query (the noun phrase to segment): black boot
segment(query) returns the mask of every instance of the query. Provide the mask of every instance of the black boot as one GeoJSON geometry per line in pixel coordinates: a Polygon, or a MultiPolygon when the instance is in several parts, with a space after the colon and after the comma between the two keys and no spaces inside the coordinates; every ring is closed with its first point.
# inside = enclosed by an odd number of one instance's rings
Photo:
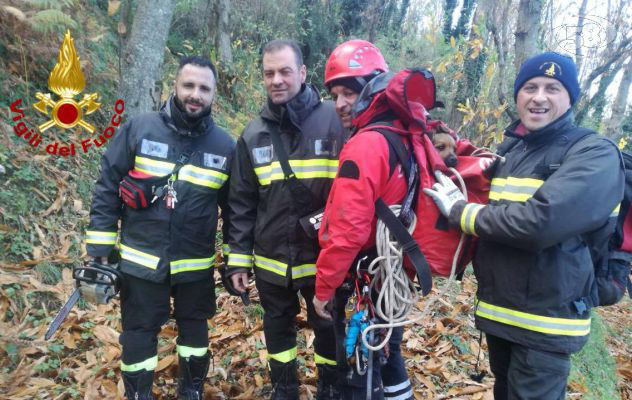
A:
{"type": "Polygon", "coordinates": [[[337,400],[341,399],[341,394],[338,381],[339,371],[337,366],[322,364],[324,365],[317,365],[318,373],[317,387],[316,400],[337,400]]]}
{"type": "Polygon", "coordinates": [[[207,353],[206,355],[198,357],[199,356],[192,356],[185,358],[179,355],[179,369],[178,392],[178,400],[202,400],[204,395],[204,390],[203,388],[205,379],[208,372],[210,361],[210,354],[207,353]]]}
{"type": "Polygon", "coordinates": [[[125,388],[125,393],[128,400],[154,400],[151,390],[152,388],[154,371],[140,370],[141,371],[129,372],[122,371],[122,375],[125,388]]]}
{"type": "Polygon", "coordinates": [[[271,400],[299,400],[298,389],[298,384],[296,360],[293,360],[287,363],[284,363],[271,359],[269,363],[270,367],[270,373],[273,389],[271,400]]]}

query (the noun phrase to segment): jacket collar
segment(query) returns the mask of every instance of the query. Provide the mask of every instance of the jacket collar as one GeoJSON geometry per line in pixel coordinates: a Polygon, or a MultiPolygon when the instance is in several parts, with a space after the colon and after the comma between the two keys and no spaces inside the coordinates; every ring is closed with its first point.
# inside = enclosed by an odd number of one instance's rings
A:
{"type": "Polygon", "coordinates": [[[279,105],[273,103],[269,98],[261,113],[261,117],[266,120],[273,122],[281,126],[290,123],[297,129],[300,129],[305,120],[320,103],[320,96],[317,90],[311,85],[304,84],[298,94],[287,103],[279,105]]]}
{"type": "Polygon", "coordinates": [[[511,137],[516,137],[521,139],[530,144],[543,143],[550,142],[554,140],[565,132],[574,127],[574,115],[572,109],[570,109],[557,119],[546,126],[540,129],[525,134],[519,132],[525,128],[520,120],[515,121],[506,128],[505,135],[511,137]]]}
{"type": "Polygon", "coordinates": [[[201,136],[212,130],[214,126],[214,122],[210,113],[202,118],[194,124],[189,123],[182,114],[175,103],[174,95],[172,94],[166,102],[161,106],[159,113],[164,123],[171,129],[177,133],[184,136],[194,137],[201,136]]]}

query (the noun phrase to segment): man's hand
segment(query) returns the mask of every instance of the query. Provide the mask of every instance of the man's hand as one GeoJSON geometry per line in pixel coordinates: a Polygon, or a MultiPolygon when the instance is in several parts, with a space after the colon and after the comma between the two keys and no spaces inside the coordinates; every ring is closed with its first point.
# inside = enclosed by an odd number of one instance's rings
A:
{"type": "Polygon", "coordinates": [[[452,180],[439,171],[435,171],[435,175],[438,182],[433,185],[432,189],[426,188],[423,189],[424,193],[432,198],[437,205],[440,211],[445,217],[449,217],[452,207],[459,201],[465,201],[464,195],[452,181],[452,180]]]}
{"type": "Polygon", "coordinates": [[[326,309],[326,307],[329,302],[329,300],[319,300],[315,295],[313,298],[313,303],[315,310],[316,313],[321,317],[327,320],[332,320],[332,316],[331,315],[326,309]]]}
{"type": "Polygon", "coordinates": [[[231,275],[230,274],[230,279],[233,287],[237,292],[242,293],[246,292],[248,284],[248,273],[244,272],[238,272],[231,275]]]}

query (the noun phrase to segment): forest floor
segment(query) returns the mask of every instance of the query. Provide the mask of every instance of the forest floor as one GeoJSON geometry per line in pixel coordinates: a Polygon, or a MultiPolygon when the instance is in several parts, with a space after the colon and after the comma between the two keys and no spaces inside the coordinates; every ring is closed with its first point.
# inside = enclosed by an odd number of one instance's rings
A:
{"type": "MultiPolygon", "coordinates": [[[[0,295],[0,316],[10,311],[19,323],[0,321],[1,342],[0,363],[3,367],[0,383],[0,399],[122,399],[123,386],[119,376],[119,362],[121,351],[118,339],[120,324],[118,300],[97,308],[89,305],[74,310],[52,340],[43,341],[44,332],[57,310],[46,307],[47,302],[35,303],[32,296],[50,296],[64,302],[72,290],[71,269],[64,269],[59,284],[48,285],[40,281],[27,264],[1,264],[0,284],[9,289],[18,284],[21,291],[4,290],[0,295]]],[[[432,304],[430,311],[420,322],[406,329],[402,350],[417,399],[492,399],[492,381],[485,351],[481,352],[480,369],[488,374],[480,383],[472,379],[479,347],[478,331],[474,327],[472,309],[475,282],[469,274],[452,294],[432,304]]],[[[252,305],[244,306],[239,299],[219,290],[218,312],[209,322],[209,336],[214,357],[205,391],[205,399],[266,399],[271,389],[266,369],[266,353],[262,325],[262,311],[255,288],[251,292],[252,305]]],[[[604,334],[608,351],[616,362],[618,392],[623,400],[632,400],[632,355],[629,350],[632,343],[632,302],[628,298],[620,304],[597,311],[607,327],[604,334]]],[[[175,352],[176,327],[171,321],[162,328],[159,343],[159,360],[154,392],[160,400],[176,398],[177,374],[177,356],[175,352]]],[[[304,310],[298,317],[299,374],[301,381],[301,400],[313,399],[316,391],[316,377],[312,346],[314,335],[308,327],[304,310]]],[[[595,394],[583,373],[570,380],[567,397],[571,399],[605,398],[595,394]]],[[[420,302],[417,309],[422,310],[424,305],[420,302]]],[[[599,369],[599,364],[588,368],[599,369]]],[[[483,338],[483,351],[487,347],[483,338]]]]}

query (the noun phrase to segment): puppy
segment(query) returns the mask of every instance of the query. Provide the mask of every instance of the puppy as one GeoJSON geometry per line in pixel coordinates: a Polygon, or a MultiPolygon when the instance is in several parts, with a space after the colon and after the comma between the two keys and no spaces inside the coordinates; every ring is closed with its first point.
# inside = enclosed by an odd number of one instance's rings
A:
{"type": "Polygon", "coordinates": [[[435,132],[432,136],[432,142],[435,148],[438,152],[444,161],[447,167],[455,168],[457,164],[457,158],[455,153],[456,149],[456,144],[455,140],[451,134],[447,133],[439,132],[435,132]]]}

